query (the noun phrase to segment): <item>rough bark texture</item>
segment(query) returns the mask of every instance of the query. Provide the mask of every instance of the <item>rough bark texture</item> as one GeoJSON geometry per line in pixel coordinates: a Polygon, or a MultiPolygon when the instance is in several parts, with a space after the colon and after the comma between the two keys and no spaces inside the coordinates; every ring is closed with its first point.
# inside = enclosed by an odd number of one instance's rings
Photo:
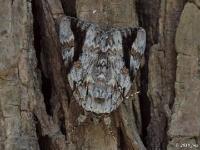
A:
{"type": "Polygon", "coordinates": [[[120,0],[78,0],[74,1],[66,0],[0,0],[0,80],[0,150],[68,150],[128,150],[155,150],[200,149],[200,46],[200,0],[194,0],[120,0]],[[144,27],[147,33],[147,46],[145,54],[145,62],[140,72],[134,81],[132,88],[132,96],[128,99],[124,100],[118,109],[110,114],[98,116],[92,113],[84,111],[72,97],[64,65],[60,51],[61,47],[59,40],[57,29],[57,24],[61,16],[68,15],[81,18],[105,26],[110,26],[125,27],[138,25],[144,27]]]}
{"type": "Polygon", "coordinates": [[[34,150],[39,149],[38,141],[36,133],[36,121],[35,123],[33,112],[37,99],[40,99],[40,90],[38,84],[39,81],[36,75],[37,62],[34,48],[32,43],[33,41],[33,21],[32,14],[31,3],[25,0],[8,1],[2,0],[4,1],[0,1],[1,5],[0,16],[1,21],[0,28],[1,35],[0,40],[0,51],[1,49],[0,58],[0,149],[4,150],[5,149],[11,150],[16,149],[29,149],[34,150]]]}

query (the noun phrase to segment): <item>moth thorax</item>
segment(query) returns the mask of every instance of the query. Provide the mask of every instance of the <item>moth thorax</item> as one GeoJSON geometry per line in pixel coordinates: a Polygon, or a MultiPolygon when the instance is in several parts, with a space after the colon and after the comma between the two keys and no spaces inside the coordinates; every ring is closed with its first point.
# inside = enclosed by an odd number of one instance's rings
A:
{"type": "Polygon", "coordinates": [[[93,78],[97,81],[101,81],[106,82],[110,80],[111,76],[111,69],[110,62],[108,58],[108,56],[106,52],[100,52],[98,57],[93,67],[93,78]]]}

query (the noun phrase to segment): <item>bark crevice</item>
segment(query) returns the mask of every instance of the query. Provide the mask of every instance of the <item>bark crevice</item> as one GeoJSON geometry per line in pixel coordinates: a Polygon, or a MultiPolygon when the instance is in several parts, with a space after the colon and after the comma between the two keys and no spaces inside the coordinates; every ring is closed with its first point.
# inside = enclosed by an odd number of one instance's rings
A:
{"type": "MultiPolygon", "coordinates": [[[[52,17],[52,13],[47,2],[42,0],[43,1],[32,0],[32,7],[34,30],[34,35],[35,39],[34,42],[34,46],[36,51],[38,63],[38,68],[41,72],[40,75],[41,81],[40,79],[40,84],[42,99],[38,100],[34,113],[37,119],[36,132],[38,137],[38,141],[40,148],[45,150],[56,149],[60,150],[66,149],[66,133],[65,128],[66,124],[65,119],[63,115],[63,104],[61,108],[62,99],[63,101],[61,92],[57,92],[57,88],[61,87],[62,85],[55,82],[59,82],[60,78],[54,76],[59,76],[63,71],[59,70],[57,75],[53,73],[57,72],[53,69],[51,64],[54,64],[54,69],[59,69],[59,65],[60,61],[55,62],[51,57],[53,54],[52,50],[58,50],[54,47],[59,46],[55,44],[57,42],[51,42],[54,38],[55,34],[55,26],[53,26],[53,31],[51,27],[52,22],[48,24],[47,21],[52,21],[53,18],[47,18],[52,17]],[[56,83],[60,87],[56,87],[56,83]],[[49,44],[50,43],[53,45],[49,46],[49,44]],[[55,77],[55,80],[51,79],[55,77]]],[[[65,88],[60,88],[63,89],[65,88]]]]}
{"type": "Polygon", "coordinates": [[[141,68],[140,83],[141,83],[140,87],[141,91],[139,95],[140,101],[140,105],[142,120],[142,138],[145,145],[146,146],[148,146],[148,137],[147,139],[148,133],[147,128],[150,122],[151,118],[151,110],[152,106],[150,101],[151,101],[148,96],[148,86],[149,82],[148,79],[149,73],[148,75],[149,70],[148,66],[149,60],[149,53],[150,49],[154,44],[158,43],[159,37],[159,32],[158,28],[159,24],[159,18],[160,2],[161,1],[157,0],[150,1],[141,0],[136,2],[136,9],[138,17],[139,25],[145,28],[147,35],[147,41],[145,53],[144,59],[145,57],[145,63],[143,67],[141,68]]]}
{"type": "Polygon", "coordinates": [[[62,7],[64,11],[64,12],[67,16],[76,17],[77,16],[76,13],[76,0],[71,1],[73,0],[60,0],[62,5],[62,7]]]}

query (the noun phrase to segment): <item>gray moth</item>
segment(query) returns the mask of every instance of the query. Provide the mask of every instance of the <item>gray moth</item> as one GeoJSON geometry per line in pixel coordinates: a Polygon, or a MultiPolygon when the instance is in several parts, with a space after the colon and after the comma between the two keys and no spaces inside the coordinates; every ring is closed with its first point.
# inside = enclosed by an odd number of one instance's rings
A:
{"type": "Polygon", "coordinates": [[[86,111],[90,111],[98,114],[103,113],[109,113],[116,109],[127,95],[131,88],[132,82],[140,66],[142,57],[144,55],[146,42],[146,33],[144,29],[140,27],[126,28],[113,28],[111,27],[103,28],[94,23],[90,23],[74,18],[64,16],[59,23],[59,38],[61,45],[61,52],[65,67],[68,71],[66,76],[67,76],[70,86],[73,91],[73,95],[75,99],[86,111]]]}

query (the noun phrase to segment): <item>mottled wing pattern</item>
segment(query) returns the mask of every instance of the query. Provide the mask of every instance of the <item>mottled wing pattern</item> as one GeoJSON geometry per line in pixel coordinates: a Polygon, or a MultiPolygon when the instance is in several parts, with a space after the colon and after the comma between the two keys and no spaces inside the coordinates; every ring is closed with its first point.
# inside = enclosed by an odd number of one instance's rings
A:
{"type": "Polygon", "coordinates": [[[70,64],[70,69],[68,74],[68,78],[70,86],[74,92],[73,94],[78,103],[86,110],[96,113],[109,113],[117,108],[129,92],[132,84],[131,80],[131,76],[135,76],[136,73],[139,68],[143,54],[145,49],[146,35],[144,29],[140,28],[128,28],[122,29],[117,28],[103,29],[95,24],[89,23],[76,19],[68,17],[63,17],[60,23],[59,30],[59,34],[60,40],[62,47],[62,54],[65,65],[68,68],[70,64]],[[71,22],[74,21],[73,25],[75,25],[76,30],[81,30],[81,32],[86,32],[81,47],[75,48],[74,45],[82,42],[74,41],[81,38],[77,33],[75,39],[71,27],[71,22]],[[76,54],[77,59],[74,59],[76,54]]]}
{"type": "Polygon", "coordinates": [[[65,66],[70,67],[68,66],[72,63],[74,55],[74,35],[71,28],[71,19],[67,17],[63,17],[60,22],[59,27],[59,37],[62,48],[61,47],[62,51],[62,55],[64,62],[65,66]]]}
{"type": "Polygon", "coordinates": [[[123,56],[125,59],[126,65],[129,69],[130,75],[132,79],[133,79],[137,72],[141,64],[142,57],[143,57],[146,45],[146,33],[144,29],[140,27],[137,27],[133,28],[126,28],[120,29],[121,32],[123,37],[124,43],[123,52],[124,50],[124,56],[123,56]]]}
{"type": "Polygon", "coordinates": [[[131,48],[130,63],[130,71],[134,71],[133,72],[135,75],[140,66],[142,57],[144,54],[145,49],[146,45],[146,33],[144,29],[142,28],[137,28],[137,34],[135,39],[133,43],[131,48]]]}

